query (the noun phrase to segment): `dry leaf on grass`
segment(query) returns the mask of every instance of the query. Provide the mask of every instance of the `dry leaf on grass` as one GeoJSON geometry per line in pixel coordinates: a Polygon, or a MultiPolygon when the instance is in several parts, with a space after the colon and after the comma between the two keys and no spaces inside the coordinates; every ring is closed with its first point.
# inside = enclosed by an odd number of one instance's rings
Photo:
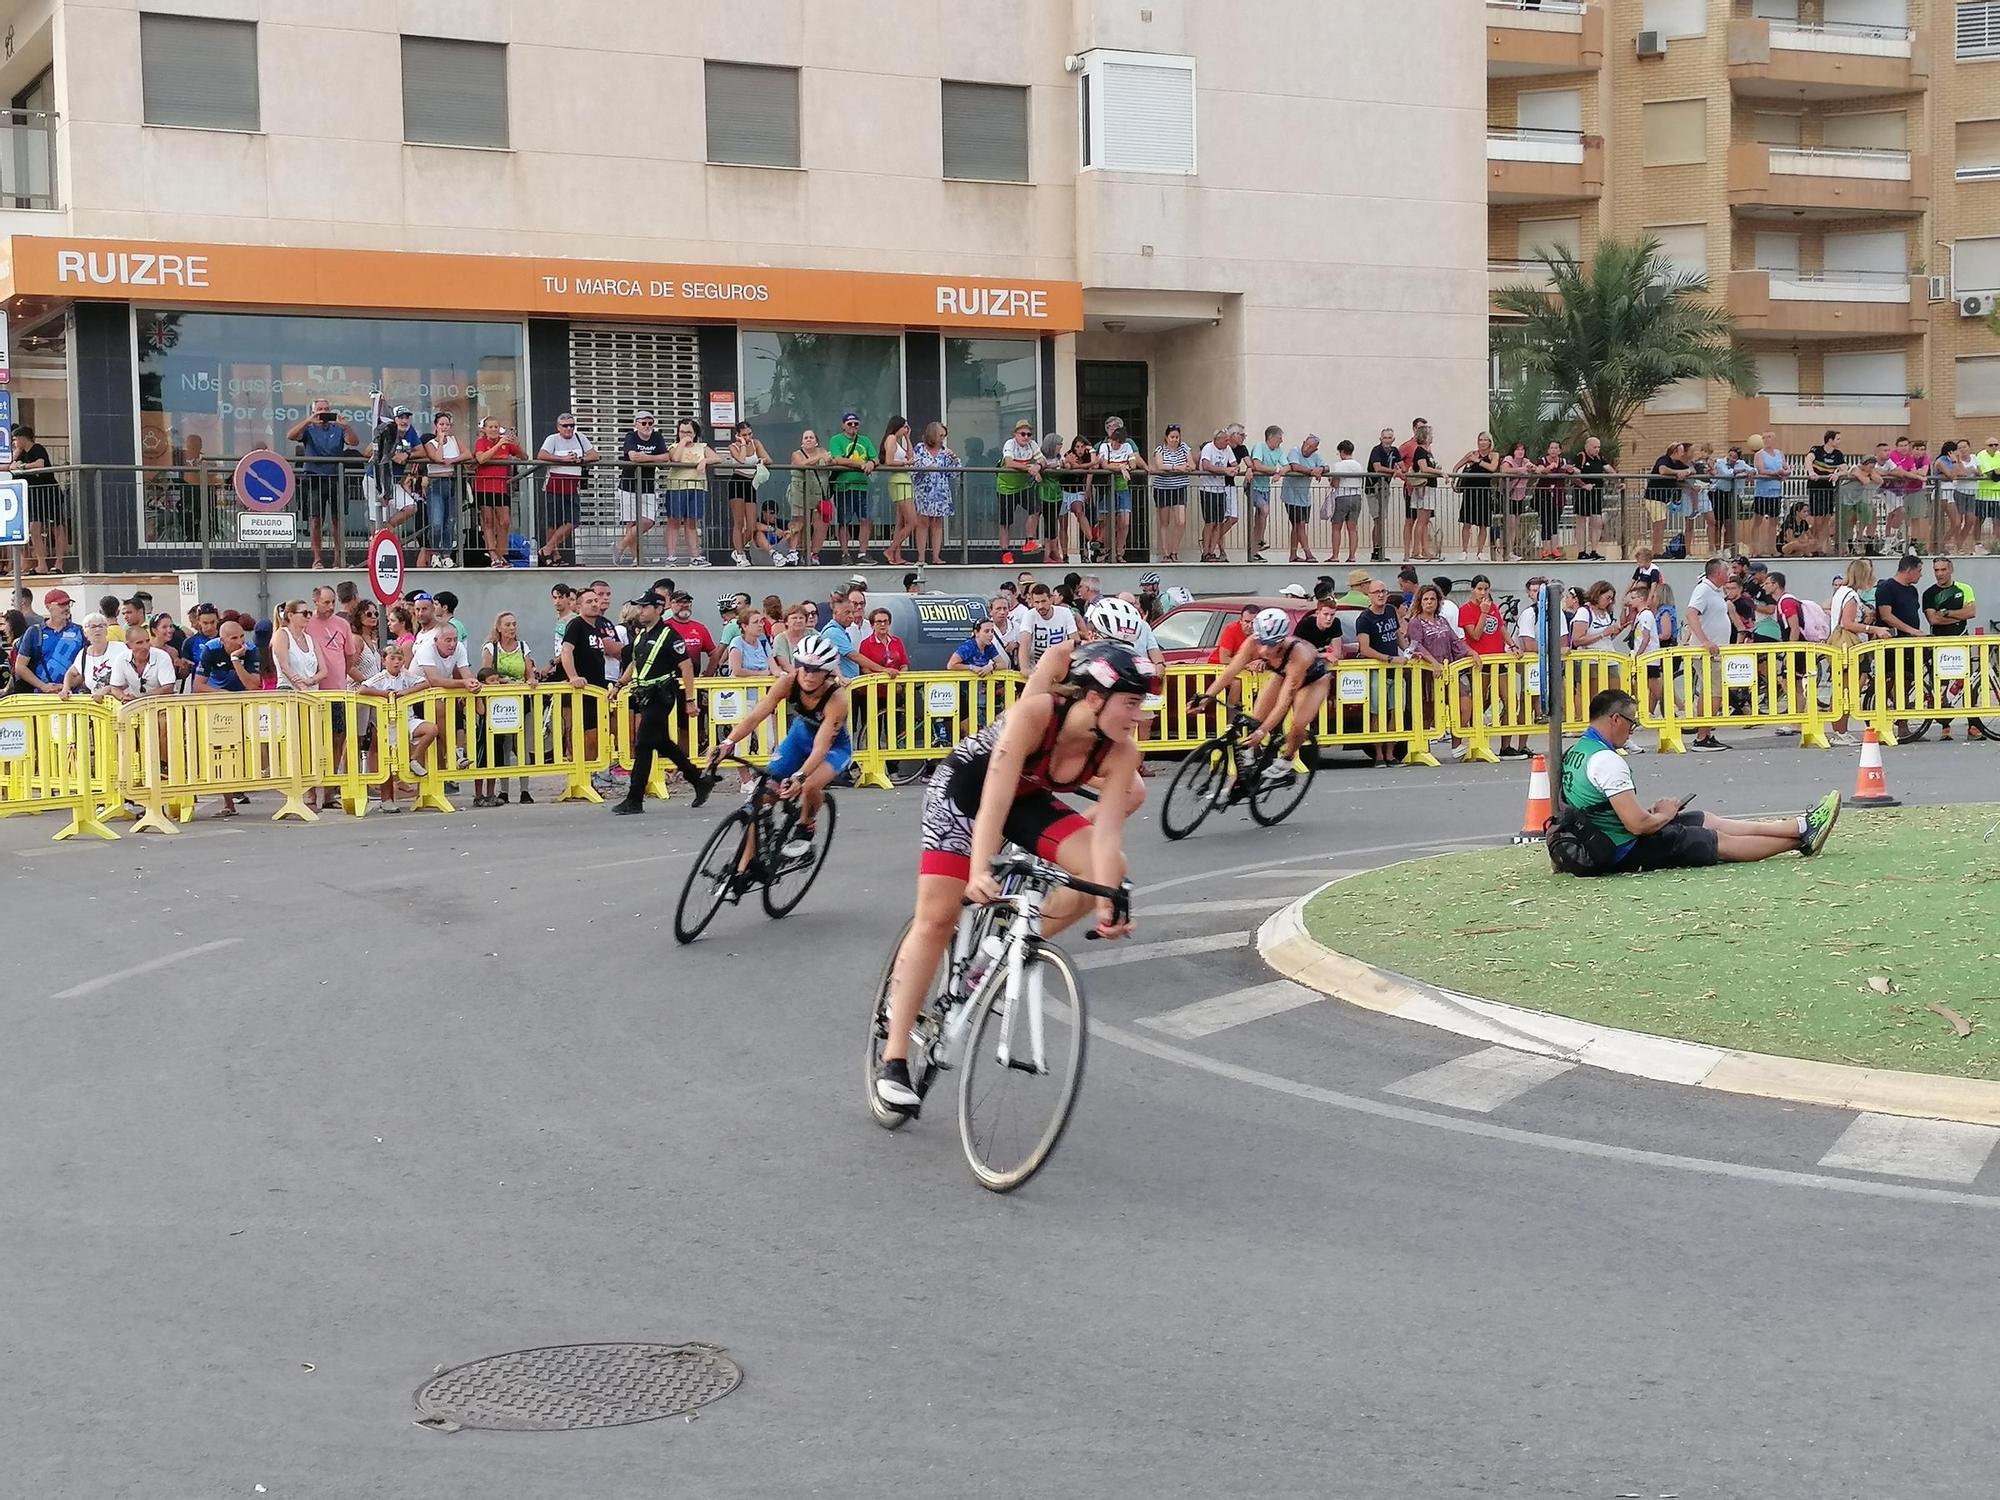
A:
{"type": "Polygon", "coordinates": [[[1951,1026],[1956,1037],[1962,1038],[1970,1035],[1973,1029],[1972,1025],[1951,1008],[1932,1001],[1926,1008],[1947,1021],[1951,1026]]]}
{"type": "Polygon", "coordinates": [[[1876,975],[1870,977],[1867,981],[1867,988],[1878,994],[1885,995],[1893,994],[1897,991],[1897,987],[1893,981],[1885,976],[1876,975]]]}

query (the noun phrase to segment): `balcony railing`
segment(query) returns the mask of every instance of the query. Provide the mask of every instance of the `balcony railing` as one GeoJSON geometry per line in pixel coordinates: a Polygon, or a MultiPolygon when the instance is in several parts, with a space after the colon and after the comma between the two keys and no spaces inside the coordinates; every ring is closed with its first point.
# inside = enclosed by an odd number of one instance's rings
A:
{"type": "Polygon", "coordinates": [[[1582,131],[1526,127],[1511,129],[1489,129],[1487,143],[1488,160],[1581,165],[1584,160],[1584,139],[1582,131]]]}
{"type": "Polygon", "coordinates": [[[1906,150],[1871,148],[1773,147],[1769,151],[1770,170],[1773,174],[1896,181],[1909,181],[1911,177],[1911,153],[1906,150]]]}
{"type": "Polygon", "coordinates": [[[1761,393],[1769,400],[1772,419],[1779,423],[1824,423],[1835,427],[1841,423],[1872,424],[1907,422],[1910,417],[1910,397],[1903,393],[1809,393],[1772,391],[1761,393]]]}
{"type": "Polygon", "coordinates": [[[1582,15],[1587,8],[1584,0],[1486,0],[1487,8],[1491,10],[1559,15],[1582,15]]]}
{"type": "Polygon", "coordinates": [[[60,206],[57,195],[56,140],[59,117],[53,112],[13,109],[0,111],[0,208],[52,210],[60,206]]]}
{"type": "Polygon", "coordinates": [[[1911,297],[1911,273],[1907,271],[1834,270],[1807,272],[1769,269],[1769,294],[1772,300],[1862,302],[1895,304],[1908,302],[1911,297]]]}
{"type": "Polygon", "coordinates": [[[1771,47],[1848,55],[1911,58],[1914,33],[1909,28],[1848,23],[1808,23],[1773,19],[1770,24],[1771,47]]]}

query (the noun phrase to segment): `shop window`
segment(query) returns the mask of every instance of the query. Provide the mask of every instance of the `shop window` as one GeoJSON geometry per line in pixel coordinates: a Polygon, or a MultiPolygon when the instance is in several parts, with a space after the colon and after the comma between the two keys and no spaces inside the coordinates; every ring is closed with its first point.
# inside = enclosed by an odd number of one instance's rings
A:
{"type": "Polygon", "coordinates": [[[788,463],[803,430],[813,428],[823,448],[839,433],[842,414],[850,409],[860,416],[862,433],[878,444],[891,415],[903,414],[902,341],[900,335],[850,334],[815,331],[790,332],[759,329],[741,333],[740,362],[743,416],[756,423],[757,433],[777,463],[788,463]]]}
{"type": "Polygon", "coordinates": [[[1038,345],[1033,339],[944,338],[946,422],[950,443],[966,465],[973,468],[997,468],[999,450],[1018,420],[1027,420],[1040,435],[1038,391],[1038,345]]]}
{"type": "Polygon", "coordinates": [[[1080,117],[1083,131],[1082,162],[1083,168],[1188,175],[1196,173],[1196,108],[1195,61],[1190,56],[1099,50],[1084,53],[1080,77],[1080,117]]]}
{"type": "Polygon", "coordinates": [[[1024,87],[943,80],[941,86],[943,137],[943,174],[946,178],[1014,182],[1029,181],[1028,90],[1024,87]]]}
{"type": "Polygon", "coordinates": [[[800,134],[799,71],[793,68],[710,61],[705,64],[706,160],[714,164],[796,168],[801,165],[800,134]]]}
{"type": "Polygon", "coordinates": [[[257,30],[253,22],[145,13],[140,16],[143,116],[146,124],[254,132],[260,130],[257,30]]]}
{"type": "Polygon", "coordinates": [[[508,97],[507,49],[503,44],[406,35],[402,39],[402,87],[404,140],[408,143],[506,149],[510,144],[508,97]]]}

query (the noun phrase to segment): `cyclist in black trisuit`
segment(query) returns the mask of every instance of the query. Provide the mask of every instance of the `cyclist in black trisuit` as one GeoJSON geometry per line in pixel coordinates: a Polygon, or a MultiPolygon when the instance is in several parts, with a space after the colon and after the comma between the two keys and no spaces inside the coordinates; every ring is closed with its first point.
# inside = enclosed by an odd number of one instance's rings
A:
{"type": "Polygon", "coordinates": [[[1260,692],[1253,714],[1258,726],[1244,738],[1244,744],[1253,748],[1269,736],[1290,711],[1291,715],[1281,754],[1273,757],[1263,774],[1267,782],[1282,782],[1291,772],[1291,762],[1313,730],[1332,688],[1333,674],[1319,646],[1294,634],[1290,615],[1274,606],[1261,611],[1234,658],[1195,700],[1196,706],[1218,700],[1224,688],[1255,662],[1271,669],[1273,676],[1260,692]]]}

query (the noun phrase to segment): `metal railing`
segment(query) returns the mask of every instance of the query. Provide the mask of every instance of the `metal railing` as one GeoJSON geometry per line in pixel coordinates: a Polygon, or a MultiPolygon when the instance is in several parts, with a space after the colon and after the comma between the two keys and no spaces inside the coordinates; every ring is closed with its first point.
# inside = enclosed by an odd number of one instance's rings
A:
{"type": "Polygon", "coordinates": [[[1874,40],[1909,43],[1914,40],[1915,31],[1905,26],[1883,25],[1847,22],[1808,22],[1785,18],[1771,18],[1770,24],[1774,42],[1781,35],[1810,37],[1817,36],[1874,40]]]}
{"type": "Polygon", "coordinates": [[[1582,15],[1587,7],[1583,0],[1486,0],[1487,9],[1520,12],[1539,12],[1545,14],[1582,15]]]}
{"type": "Polygon", "coordinates": [[[57,135],[60,118],[55,112],[20,109],[0,110],[0,206],[33,210],[53,210],[58,208],[57,135]]]}

